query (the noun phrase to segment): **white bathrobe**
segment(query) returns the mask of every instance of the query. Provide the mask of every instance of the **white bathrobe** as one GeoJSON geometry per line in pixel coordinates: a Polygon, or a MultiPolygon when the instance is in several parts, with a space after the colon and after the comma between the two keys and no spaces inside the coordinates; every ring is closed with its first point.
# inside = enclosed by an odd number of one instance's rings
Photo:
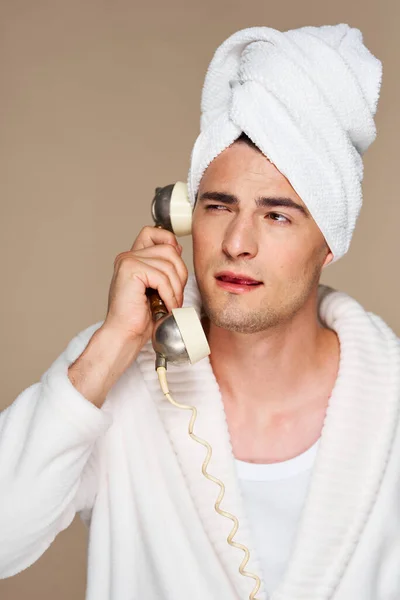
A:
{"type": "MultiPolygon", "coordinates": [[[[57,534],[69,525],[78,510],[90,527],[87,600],[246,600],[254,583],[237,571],[244,554],[226,543],[232,522],[216,513],[213,507],[219,488],[201,475],[205,449],[187,436],[189,412],[172,406],[161,393],[154,367],[154,352],[149,342],[109,393],[101,410],[90,403],[73,387],[67,376],[68,366],[79,356],[102,321],[78,334],[37,383],[24,390],[0,416],[0,576],[9,577],[28,567],[47,549],[57,534]]],[[[270,600],[400,600],[400,341],[380,317],[365,311],[360,304],[344,293],[320,285],[320,320],[339,334],[341,354],[339,373],[330,399],[308,493],[290,559],[280,585],[272,593],[270,600]]],[[[247,569],[262,574],[244,509],[219,389],[208,358],[192,366],[168,367],[169,386],[176,401],[193,404],[199,409],[194,432],[209,441],[214,449],[208,471],[225,482],[226,492],[222,507],[238,516],[240,524],[235,540],[248,546],[252,555],[247,569]]],[[[190,276],[185,292],[185,305],[201,307],[194,276],[190,276]]],[[[256,598],[267,600],[265,581],[256,598]]]]}

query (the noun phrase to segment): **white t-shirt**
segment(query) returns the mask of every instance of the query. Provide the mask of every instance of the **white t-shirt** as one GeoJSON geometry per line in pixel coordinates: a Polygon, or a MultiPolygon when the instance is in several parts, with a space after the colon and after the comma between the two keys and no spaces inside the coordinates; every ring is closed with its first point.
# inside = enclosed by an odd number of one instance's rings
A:
{"type": "Polygon", "coordinates": [[[235,460],[237,473],[244,498],[245,507],[254,541],[261,563],[266,589],[270,595],[281,579],[288,560],[299,520],[307,492],[312,468],[320,439],[315,444],[303,453],[287,461],[267,464],[256,464],[235,460]]]}

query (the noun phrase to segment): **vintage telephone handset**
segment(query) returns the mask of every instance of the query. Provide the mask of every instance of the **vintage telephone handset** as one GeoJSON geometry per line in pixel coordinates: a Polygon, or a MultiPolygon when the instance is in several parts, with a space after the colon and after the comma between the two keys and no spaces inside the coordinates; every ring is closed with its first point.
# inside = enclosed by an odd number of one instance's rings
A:
{"type": "MultiPolygon", "coordinates": [[[[156,354],[156,369],[160,366],[166,366],[167,361],[177,365],[188,362],[194,363],[210,354],[210,349],[202,326],[194,308],[188,307],[173,309],[170,315],[156,290],[148,288],[147,293],[150,303],[153,319],[157,324],[154,329],[152,341],[156,354]]],[[[192,208],[188,200],[186,183],[178,182],[176,184],[156,189],[156,194],[152,203],[152,215],[156,226],[172,231],[177,236],[191,234],[192,208]]]]}
{"type": "MultiPolygon", "coordinates": [[[[208,450],[202,466],[202,472],[205,477],[215,483],[221,488],[214,506],[217,513],[231,520],[234,525],[227,539],[228,544],[244,551],[244,557],[239,567],[239,572],[244,576],[254,579],[255,583],[248,600],[256,600],[256,595],[260,588],[261,581],[257,575],[244,570],[251,556],[247,547],[233,540],[239,526],[238,518],[226,511],[219,509],[226,489],[223,482],[208,473],[207,469],[212,453],[212,449],[209,443],[194,434],[193,429],[197,414],[197,407],[177,403],[170,394],[167,382],[166,371],[168,362],[177,365],[189,362],[193,364],[209,355],[210,349],[203,328],[194,307],[185,307],[174,309],[169,313],[157,290],[148,287],[146,293],[149,299],[153,320],[157,323],[153,331],[152,342],[156,355],[155,366],[162,391],[168,400],[176,407],[192,411],[188,429],[189,436],[208,450]]],[[[163,227],[178,236],[191,234],[192,209],[188,196],[186,183],[178,182],[161,188],[156,188],[156,193],[152,203],[151,212],[156,227],[163,227]]]]}

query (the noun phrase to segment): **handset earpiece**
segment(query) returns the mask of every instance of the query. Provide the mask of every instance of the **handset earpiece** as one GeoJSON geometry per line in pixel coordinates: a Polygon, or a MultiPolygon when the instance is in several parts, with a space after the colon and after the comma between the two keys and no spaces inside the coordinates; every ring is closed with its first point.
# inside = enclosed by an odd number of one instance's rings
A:
{"type": "MultiPolygon", "coordinates": [[[[167,361],[177,365],[189,362],[193,364],[210,354],[210,349],[198,315],[193,307],[184,307],[171,310],[173,314],[168,314],[167,309],[157,290],[150,288],[146,292],[149,299],[153,319],[157,324],[153,331],[152,342],[156,355],[156,369],[161,366],[166,368],[167,361]]],[[[156,193],[152,203],[151,211],[156,227],[160,227],[170,230],[176,235],[187,235],[191,232],[192,210],[188,197],[186,183],[178,182],[161,188],[156,188],[156,193]]]]}
{"type": "Polygon", "coordinates": [[[183,236],[191,234],[192,218],[192,207],[189,201],[187,187],[186,183],[180,182],[162,187],[156,188],[156,193],[152,202],[151,210],[153,219],[156,226],[158,225],[172,232],[177,236],[183,236]]]}

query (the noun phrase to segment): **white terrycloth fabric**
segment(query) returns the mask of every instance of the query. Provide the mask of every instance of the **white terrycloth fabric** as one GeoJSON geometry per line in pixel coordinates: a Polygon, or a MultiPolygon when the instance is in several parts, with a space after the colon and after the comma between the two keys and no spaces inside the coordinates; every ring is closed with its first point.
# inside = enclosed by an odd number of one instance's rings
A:
{"type": "Polygon", "coordinates": [[[206,74],[201,103],[201,131],[193,148],[188,179],[190,202],[194,205],[201,177],[212,160],[245,132],[287,179],[306,205],[334,255],[331,265],[347,252],[362,202],[363,154],[376,137],[375,118],[382,76],[382,63],[364,45],[361,31],[344,23],[332,26],[306,27],[283,32],[267,27],[255,27],[242,30],[232,35],[217,49],[206,74]]]}
{"type": "MultiPolygon", "coordinates": [[[[238,572],[244,553],[226,542],[233,523],[213,509],[220,489],[201,474],[206,449],[188,436],[189,413],[170,404],[161,391],[154,366],[155,354],[150,340],[110,391],[100,410],[79,393],[68,378],[68,367],[77,359],[102,321],[79,333],[38,381],[25,390],[0,415],[0,578],[12,576],[39,559],[57,535],[71,523],[77,510],[90,526],[86,600],[248,600],[254,582],[238,572]]],[[[308,491],[285,570],[277,587],[269,580],[262,585],[256,600],[399,600],[400,596],[400,340],[384,321],[343,292],[320,285],[318,311],[321,323],[337,332],[341,348],[339,373],[330,397],[308,491]]],[[[221,508],[236,515],[240,525],[235,539],[250,549],[249,571],[262,575],[260,553],[252,534],[235,469],[235,462],[221,393],[208,356],[194,365],[168,366],[168,383],[175,401],[198,408],[194,432],[213,446],[208,472],[224,481],[226,490],[221,508]]],[[[184,306],[193,306],[201,314],[201,296],[192,273],[185,288],[184,306]]],[[[0,582],[0,598],[7,597],[0,582]]]]}

